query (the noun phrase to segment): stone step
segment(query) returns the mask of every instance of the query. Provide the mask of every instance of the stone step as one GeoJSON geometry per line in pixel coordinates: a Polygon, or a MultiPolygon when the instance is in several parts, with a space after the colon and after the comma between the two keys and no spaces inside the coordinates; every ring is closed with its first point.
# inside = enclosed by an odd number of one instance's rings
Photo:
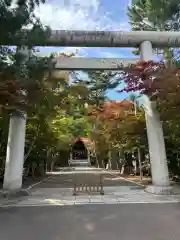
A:
{"type": "Polygon", "coordinates": [[[76,172],[101,172],[104,170],[100,168],[97,168],[89,166],[75,166],[73,167],[65,167],[61,169],[61,171],[66,172],[73,172],[71,173],[76,172]]]}
{"type": "Polygon", "coordinates": [[[78,167],[82,167],[80,166],[84,167],[88,167],[89,166],[89,162],[88,159],[81,159],[75,160],[73,159],[69,161],[69,165],[73,167],[77,166],[78,167]]]}

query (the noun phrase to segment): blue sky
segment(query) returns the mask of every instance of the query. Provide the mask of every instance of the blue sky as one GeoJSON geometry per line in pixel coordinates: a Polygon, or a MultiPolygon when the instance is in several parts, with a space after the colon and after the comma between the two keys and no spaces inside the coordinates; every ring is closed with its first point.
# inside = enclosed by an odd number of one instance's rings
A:
{"type": "MultiPolygon", "coordinates": [[[[36,15],[40,17],[41,21],[45,24],[50,26],[52,29],[61,30],[101,30],[124,31],[130,31],[130,27],[128,23],[128,19],[126,14],[126,10],[130,0],[50,0],[43,4],[38,8],[36,10],[36,15]]],[[[82,56],[91,57],[114,57],[131,58],[135,56],[132,53],[132,48],[87,48],[83,47],[77,49],[79,50],[78,55],[82,56]]],[[[49,54],[52,52],[75,52],[77,48],[71,47],[61,47],[57,48],[51,47],[44,47],[40,48],[40,52],[44,55],[49,54]]],[[[128,96],[124,93],[120,94],[113,91],[109,91],[108,96],[112,99],[122,99],[128,96]]]]}

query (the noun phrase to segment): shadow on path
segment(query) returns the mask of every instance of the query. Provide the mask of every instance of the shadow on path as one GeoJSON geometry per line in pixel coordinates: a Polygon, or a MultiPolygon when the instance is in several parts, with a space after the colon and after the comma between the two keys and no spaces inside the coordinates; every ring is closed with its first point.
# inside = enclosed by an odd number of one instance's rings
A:
{"type": "MultiPolygon", "coordinates": [[[[83,172],[82,173],[68,172],[59,172],[59,174],[57,173],[50,178],[35,186],[35,188],[73,188],[73,182],[74,174],[78,174],[82,177],[82,181],[83,183],[83,178],[85,178],[87,173],[83,172]]],[[[108,173],[105,172],[100,174],[104,175],[103,176],[104,187],[116,186],[118,187],[122,186],[126,186],[132,188],[140,189],[143,187],[135,183],[125,180],[117,175],[112,175],[108,173]]],[[[93,179],[93,174],[89,173],[87,174],[91,174],[91,175],[93,179]]]]}

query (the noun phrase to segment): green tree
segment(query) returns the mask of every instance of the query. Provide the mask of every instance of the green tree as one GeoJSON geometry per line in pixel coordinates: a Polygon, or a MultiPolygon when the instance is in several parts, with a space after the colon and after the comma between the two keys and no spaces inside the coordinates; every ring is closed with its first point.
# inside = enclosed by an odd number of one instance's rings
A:
{"type": "MultiPolygon", "coordinates": [[[[44,82],[49,76],[45,78],[44,76],[46,72],[50,70],[47,64],[48,59],[42,58],[38,58],[33,54],[29,57],[23,55],[8,46],[12,46],[14,41],[18,42],[18,49],[27,46],[33,52],[33,41],[38,38],[42,43],[50,31],[47,27],[43,27],[39,20],[35,16],[33,12],[35,6],[41,2],[39,1],[17,1],[17,4],[14,4],[14,1],[0,1],[0,46],[0,95],[1,117],[2,120],[0,125],[2,142],[1,155],[3,159],[3,164],[6,154],[6,150],[8,127],[4,122],[9,120],[9,113],[16,112],[20,110],[26,111],[31,118],[35,116],[39,110],[40,103],[45,102],[45,89],[47,90],[44,82]],[[28,31],[23,31],[28,28],[28,31]]],[[[27,156],[28,155],[34,144],[28,146],[27,156]]],[[[32,142],[35,143],[32,137],[32,142]]]]}
{"type": "Polygon", "coordinates": [[[171,30],[178,31],[180,27],[179,23],[178,21],[180,8],[178,0],[161,0],[157,1],[153,0],[139,0],[135,3],[128,7],[127,13],[129,17],[131,26],[133,30],[161,31],[166,30],[171,30]]]}
{"type": "Polygon", "coordinates": [[[84,100],[88,102],[90,105],[94,105],[99,106],[102,104],[108,99],[106,95],[108,90],[117,87],[118,83],[114,77],[113,78],[114,74],[110,72],[94,71],[90,71],[86,72],[86,76],[87,75],[86,79],[82,79],[80,75],[76,75],[76,82],[74,83],[80,83],[84,85],[88,89],[89,93],[85,99],[84,100]]]}
{"type": "MultiPolygon", "coordinates": [[[[135,3],[128,7],[127,12],[127,13],[132,30],[138,31],[179,31],[180,27],[179,20],[178,21],[180,14],[180,5],[178,0],[161,0],[157,1],[153,0],[137,0],[135,3]]],[[[173,55],[173,53],[172,49],[166,48],[164,49],[163,50],[165,59],[172,59],[173,55]]],[[[139,54],[139,51],[134,51],[135,54],[139,54]]],[[[159,50],[156,49],[157,53],[160,53],[159,50]]]]}

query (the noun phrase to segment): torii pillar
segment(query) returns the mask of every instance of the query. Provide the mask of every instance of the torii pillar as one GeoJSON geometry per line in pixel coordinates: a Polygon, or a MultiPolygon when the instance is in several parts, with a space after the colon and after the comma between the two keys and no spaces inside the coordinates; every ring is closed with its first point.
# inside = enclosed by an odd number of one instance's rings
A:
{"type": "MultiPolygon", "coordinates": [[[[13,194],[17,194],[19,196],[24,195],[28,195],[27,191],[21,189],[22,187],[23,170],[24,158],[25,137],[26,127],[26,113],[23,112],[19,110],[16,110],[15,112],[10,115],[9,131],[8,135],[8,139],[6,156],[5,171],[3,185],[3,190],[5,195],[13,194]]],[[[31,54],[30,50],[26,47],[22,47],[17,50],[22,54],[23,54],[23,59],[22,63],[28,59],[30,54],[31,54]]]]}
{"type": "MultiPolygon", "coordinates": [[[[162,124],[160,120],[160,116],[156,108],[156,106],[155,102],[151,102],[149,98],[147,96],[143,96],[145,97],[142,97],[145,114],[146,121],[147,133],[149,148],[149,152],[151,165],[152,181],[153,185],[152,186],[148,186],[146,190],[149,192],[156,194],[171,194],[172,190],[170,186],[169,175],[166,154],[165,145],[163,131],[162,124]]],[[[140,57],[142,61],[149,61],[153,59],[152,56],[152,45],[150,41],[145,41],[141,43],[140,48],[140,57]]]]}

